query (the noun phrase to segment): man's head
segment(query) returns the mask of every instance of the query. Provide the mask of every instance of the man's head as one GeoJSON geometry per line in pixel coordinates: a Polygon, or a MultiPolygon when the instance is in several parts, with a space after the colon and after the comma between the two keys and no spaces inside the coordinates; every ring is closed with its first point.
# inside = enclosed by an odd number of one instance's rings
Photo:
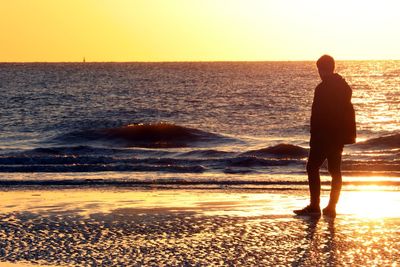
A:
{"type": "Polygon", "coordinates": [[[335,67],[335,63],[334,58],[328,55],[322,55],[318,60],[316,64],[317,64],[318,71],[321,78],[322,79],[333,74],[334,72],[335,67]]]}

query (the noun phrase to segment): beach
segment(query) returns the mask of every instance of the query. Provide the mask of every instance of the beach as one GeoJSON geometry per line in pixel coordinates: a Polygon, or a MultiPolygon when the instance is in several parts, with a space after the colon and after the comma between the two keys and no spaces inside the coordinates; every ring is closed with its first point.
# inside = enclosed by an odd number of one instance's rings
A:
{"type": "MultiPolygon", "coordinates": [[[[337,70],[346,80],[353,90],[352,102],[356,110],[357,126],[357,143],[345,147],[342,158],[343,192],[337,209],[338,215],[336,219],[295,217],[292,211],[308,205],[308,186],[306,164],[309,152],[310,118],[315,86],[320,82],[314,61],[272,62],[140,62],[112,63],[0,63],[0,108],[0,265],[103,266],[396,266],[400,257],[400,212],[398,208],[400,201],[400,122],[399,117],[400,101],[398,92],[400,61],[382,61],[337,61],[337,70]]],[[[321,168],[322,192],[322,208],[327,204],[331,178],[325,163],[321,168]]]]}
{"type": "MultiPolygon", "coordinates": [[[[315,219],[293,216],[292,210],[307,204],[308,192],[304,190],[266,190],[224,189],[212,188],[208,189],[128,188],[106,187],[102,188],[42,187],[8,188],[1,188],[0,221],[0,262],[10,264],[72,266],[266,266],[335,266],[339,265],[366,266],[397,266],[400,256],[400,212],[394,208],[400,203],[399,192],[372,190],[356,191],[344,190],[338,209],[338,214],[335,219],[324,217],[315,219]]],[[[328,191],[323,191],[322,205],[326,204],[328,191]]]]}

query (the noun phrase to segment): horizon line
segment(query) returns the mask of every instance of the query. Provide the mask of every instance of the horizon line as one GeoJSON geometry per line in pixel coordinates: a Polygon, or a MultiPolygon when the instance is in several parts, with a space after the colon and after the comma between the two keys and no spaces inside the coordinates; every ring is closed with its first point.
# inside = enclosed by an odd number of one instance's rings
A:
{"type": "MultiPolygon", "coordinates": [[[[0,61],[0,64],[9,64],[40,63],[44,64],[49,63],[49,64],[56,63],[79,63],[83,64],[98,63],[230,63],[228,62],[235,63],[246,63],[279,62],[314,62],[318,59],[305,59],[303,60],[176,60],[154,61],[96,61],[84,61],[86,62],[80,61],[0,61]]],[[[335,59],[335,61],[382,61],[400,61],[400,59],[335,59]]]]}

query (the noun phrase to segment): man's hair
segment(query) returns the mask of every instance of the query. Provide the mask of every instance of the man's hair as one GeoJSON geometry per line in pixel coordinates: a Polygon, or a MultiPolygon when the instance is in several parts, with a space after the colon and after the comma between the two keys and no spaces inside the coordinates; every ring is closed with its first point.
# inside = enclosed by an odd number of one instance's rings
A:
{"type": "Polygon", "coordinates": [[[334,58],[328,55],[322,55],[318,60],[316,64],[317,64],[318,69],[326,71],[333,72],[335,68],[335,63],[334,58]]]}

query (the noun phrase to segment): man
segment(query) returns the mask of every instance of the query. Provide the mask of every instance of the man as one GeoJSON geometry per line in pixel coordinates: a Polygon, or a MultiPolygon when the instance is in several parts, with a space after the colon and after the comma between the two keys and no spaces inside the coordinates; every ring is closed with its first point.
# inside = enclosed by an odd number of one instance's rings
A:
{"type": "Polygon", "coordinates": [[[307,170],[310,194],[310,204],[302,210],[293,210],[296,215],[321,216],[320,203],[320,192],[321,186],[319,170],[326,159],[328,162],[328,170],[332,178],[330,197],[327,207],[323,209],[323,214],[330,217],[336,217],[336,205],[338,201],[342,185],[341,164],[341,158],[344,145],[354,143],[356,138],[355,115],[351,101],[352,91],[350,87],[344,79],[338,74],[334,73],[335,65],[334,59],[330,56],[324,54],[317,62],[317,66],[320,77],[322,81],[315,89],[311,117],[311,126],[310,151],[306,169],[307,170]]]}

